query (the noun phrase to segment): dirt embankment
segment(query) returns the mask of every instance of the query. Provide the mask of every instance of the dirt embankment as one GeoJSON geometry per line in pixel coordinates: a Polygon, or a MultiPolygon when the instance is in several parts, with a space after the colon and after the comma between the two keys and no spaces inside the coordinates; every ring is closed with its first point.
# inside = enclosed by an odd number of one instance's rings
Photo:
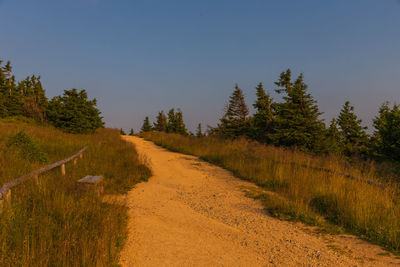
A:
{"type": "Polygon", "coordinates": [[[318,233],[316,229],[299,224],[284,222],[268,216],[259,202],[246,197],[244,191],[254,189],[254,185],[236,178],[229,172],[213,165],[204,162],[195,157],[167,151],[151,143],[136,137],[124,137],[129,141],[135,143],[139,154],[146,156],[150,161],[153,175],[148,182],[139,184],[129,192],[126,202],[129,208],[129,233],[128,240],[121,255],[120,263],[124,266],[393,266],[400,266],[400,259],[383,255],[384,251],[377,247],[351,236],[334,236],[318,233]]]}

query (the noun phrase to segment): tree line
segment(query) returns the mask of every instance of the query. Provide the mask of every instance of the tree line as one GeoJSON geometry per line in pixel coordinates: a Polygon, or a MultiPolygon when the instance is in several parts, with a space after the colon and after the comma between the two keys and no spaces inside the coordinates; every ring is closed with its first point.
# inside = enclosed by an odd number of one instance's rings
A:
{"type": "Polygon", "coordinates": [[[43,123],[50,123],[59,128],[71,133],[89,133],[93,132],[98,128],[104,126],[100,111],[96,108],[97,103],[95,99],[89,101],[86,90],[82,90],[78,91],[77,89],[65,90],[63,95],[54,97],[49,102],[41,82],[41,77],[32,75],[21,81],[17,82],[15,77],[12,72],[12,67],[9,60],[3,67],[3,61],[0,59],[0,118],[19,116],[27,117],[43,123]]]}
{"type": "MultiPolygon", "coordinates": [[[[304,81],[304,77],[301,73],[296,79],[292,78],[291,70],[289,69],[281,73],[275,84],[275,92],[282,97],[280,102],[275,101],[260,82],[256,88],[256,100],[253,104],[255,111],[254,115],[249,115],[249,109],[245,102],[243,92],[237,83],[225,109],[225,113],[220,120],[217,126],[208,130],[208,135],[231,139],[238,138],[248,138],[262,143],[288,147],[295,147],[300,150],[318,153],[331,153],[348,156],[353,156],[381,158],[400,161],[400,106],[396,104],[391,105],[387,102],[381,106],[378,114],[374,119],[373,123],[375,130],[371,136],[366,133],[366,127],[362,127],[362,122],[354,112],[354,108],[348,100],[344,103],[337,118],[332,119],[328,127],[321,118],[322,113],[319,109],[317,102],[308,91],[308,87],[304,81]]],[[[168,114],[168,119],[163,112],[159,112],[155,123],[152,127],[147,116],[140,131],[156,131],[178,133],[186,135],[190,134],[184,125],[181,112],[179,110],[179,125],[183,125],[177,128],[174,127],[176,118],[173,108],[168,114]]],[[[200,123],[196,135],[203,136],[200,123]]]]}

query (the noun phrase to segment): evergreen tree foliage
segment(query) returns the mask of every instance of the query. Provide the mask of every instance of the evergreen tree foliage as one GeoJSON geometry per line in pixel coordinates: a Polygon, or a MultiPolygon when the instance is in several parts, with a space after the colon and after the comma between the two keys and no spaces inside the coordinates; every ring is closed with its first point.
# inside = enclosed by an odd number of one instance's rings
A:
{"type": "Polygon", "coordinates": [[[381,106],[379,111],[379,115],[374,119],[373,124],[375,128],[375,135],[376,145],[375,149],[379,156],[393,160],[400,161],[400,106],[395,104],[390,109],[388,101],[381,106]]]}
{"type": "Polygon", "coordinates": [[[131,127],[129,134],[130,136],[134,136],[134,131],[131,127]]]}
{"type": "Polygon", "coordinates": [[[329,127],[327,130],[326,137],[326,152],[334,153],[337,154],[341,154],[342,150],[342,145],[341,147],[342,141],[342,136],[340,131],[339,131],[337,119],[333,118],[329,127]]]}
{"type": "Polygon", "coordinates": [[[349,156],[354,154],[358,154],[364,151],[366,145],[368,141],[368,138],[365,132],[366,127],[362,127],[361,124],[362,121],[358,119],[358,118],[354,112],[354,107],[350,105],[350,101],[346,101],[341,110],[338,119],[338,125],[340,126],[341,134],[343,138],[342,143],[344,153],[349,156]]]}
{"type": "Polygon", "coordinates": [[[196,137],[200,137],[199,138],[204,136],[204,134],[202,132],[202,127],[201,123],[199,123],[197,129],[196,133],[196,137]]]}
{"type": "Polygon", "coordinates": [[[233,92],[231,96],[228,104],[226,108],[224,116],[220,119],[220,123],[217,130],[217,133],[225,137],[230,138],[234,138],[247,135],[247,118],[249,111],[246,105],[243,93],[237,84],[236,84],[233,92]]]}
{"type": "Polygon", "coordinates": [[[120,131],[120,135],[126,135],[125,131],[121,128],[120,131]]]}
{"type": "MultiPolygon", "coordinates": [[[[167,114],[168,118],[166,125],[166,131],[169,133],[176,133],[186,135],[188,135],[188,132],[186,128],[185,124],[183,120],[183,114],[181,110],[179,109],[175,112],[175,108],[173,108],[169,110],[168,115],[167,114]]],[[[162,114],[159,113],[159,114],[158,118],[162,118],[162,114]]],[[[156,125],[159,126],[158,119],[156,125]]],[[[160,119],[161,122],[164,119],[160,119]]]]}
{"type": "Polygon", "coordinates": [[[167,118],[164,113],[164,111],[160,111],[157,116],[156,118],[156,122],[154,124],[154,130],[157,131],[162,132],[166,132],[167,130],[167,118]]]}
{"type": "Polygon", "coordinates": [[[291,146],[295,146],[303,150],[319,150],[319,145],[324,136],[325,124],[318,118],[322,114],[319,110],[316,102],[313,98],[307,91],[307,86],[303,80],[303,74],[300,74],[293,84],[291,77],[291,72],[289,68],[286,72],[282,72],[279,80],[275,84],[280,88],[276,90],[276,92],[283,95],[284,102],[277,104],[277,112],[275,118],[276,125],[275,123],[273,138],[274,143],[278,145],[291,146]]]}
{"type": "Polygon", "coordinates": [[[146,116],[142,126],[141,128],[141,132],[149,132],[153,130],[148,117],[146,116]]]}
{"type": "Polygon", "coordinates": [[[253,117],[253,123],[252,121],[253,126],[251,127],[252,131],[252,137],[260,142],[271,143],[273,138],[273,130],[274,111],[273,106],[274,104],[272,98],[265,91],[261,82],[260,82],[256,88],[257,92],[256,94],[257,98],[256,102],[253,105],[256,110],[256,112],[253,117]]]}
{"type": "Polygon", "coordinates": [[[100,112],[96,106],[97,102],[96,99],[89,100],[85,89],[78,92],[75,88],[70,90],[65,90],[63,96],[54,97],[48,104],[47,115],[49,120],[54,126],[62,129],[67,132],[74,133],[93,133],[97,129],[104,126],[100,112]]]}
{"type": "Polygon", "coordinates": [[[24,81],[19,82],[17,89],[17,94],[24,96],[22,100],[23,104],[22,112],[24,116],[34,118],[43,122],[45,118],[45,112],[47,107],[48,101],[41,83],[40,77],[35,77],[34,75],[26,78],[24,81]]]}
{"type": "Polygon", "coordinates": [[[28,77],[25,80],[21,81],[16,85],[15,77],[12,74],[12,67],[10,62],[7,62],[6,66],[2,67],[2,62],[0,59],[0,117],[15,116],[21,115],[39,120],[44,122],[46,115],[46,110],[48,101],[47,99],[39,77],[34,76],[28,77]]]}
{"type": "Polygon", "coordinates": [[[170,109],[168,113],[167,130],[168,133],[176,133],[176,120],[175,111],[172,107],[172,109],[170,109]]]}
{"type": "Polygon", "coordinates": [[[186,135],[188,134],[183,118],[183,114],[181,110],[179,108],[175,114],[175,133],[182,134],[182,135],[186,135]]]}

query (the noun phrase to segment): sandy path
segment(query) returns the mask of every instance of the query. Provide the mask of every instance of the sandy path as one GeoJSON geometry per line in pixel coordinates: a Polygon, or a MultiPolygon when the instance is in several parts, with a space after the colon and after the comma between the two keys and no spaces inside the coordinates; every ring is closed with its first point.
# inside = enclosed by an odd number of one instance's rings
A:
{"type": "Polygon", "coordinates": [[[124,266],[386,266],[400,264],[400,260],[387,256],[377,255],[383,251],[379,248],[350,236],[342,237],[318,234],[310,228],[297,224],[280,221],[265,214],[260,203],[244,196],[243,188],[255,187],[251,184],[233,177],[230,172],[202,161],[194,157],[168,151],[137,137],[124,137],[135,144],[139,153],[150,159],[153,176],[147,183],[138,184],[127,196],[127,204],[129,208],[129,233],[128,240],[121,254],[120,263],[124,266]]]}

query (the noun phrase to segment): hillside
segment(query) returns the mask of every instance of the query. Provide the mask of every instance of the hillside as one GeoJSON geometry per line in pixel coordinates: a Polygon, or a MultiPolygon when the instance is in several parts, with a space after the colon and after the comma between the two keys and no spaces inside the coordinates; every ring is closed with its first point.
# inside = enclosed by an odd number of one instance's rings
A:
{"type": "Polygon", "coordinates": [[[106,204],[94,193],[79,190],[75,181],[87,175],[104,175],[105,194],[116,194],[125,193],[138,182],[149,178],[150,171],[138,158],[135,148],[121,139],[117,130],[107,129],[100,129],[93,135],[78,135],[68,134],[47,125],[39,124],[24,118],[10,118],[0,120],[0,185],[40,167],[71,156],[83,147],[88,146],[83,158],[75,165],[69,162],[66,166],[66,175],[62,176],[58,168],[40,176],[38,185],[31,180],[12,189],[12,206],[4,208],[0,215],[0,266],[111,266],[117,262],[119,251],[124,243],[126,230],[126,208],[116,204],[106,204]]]}

